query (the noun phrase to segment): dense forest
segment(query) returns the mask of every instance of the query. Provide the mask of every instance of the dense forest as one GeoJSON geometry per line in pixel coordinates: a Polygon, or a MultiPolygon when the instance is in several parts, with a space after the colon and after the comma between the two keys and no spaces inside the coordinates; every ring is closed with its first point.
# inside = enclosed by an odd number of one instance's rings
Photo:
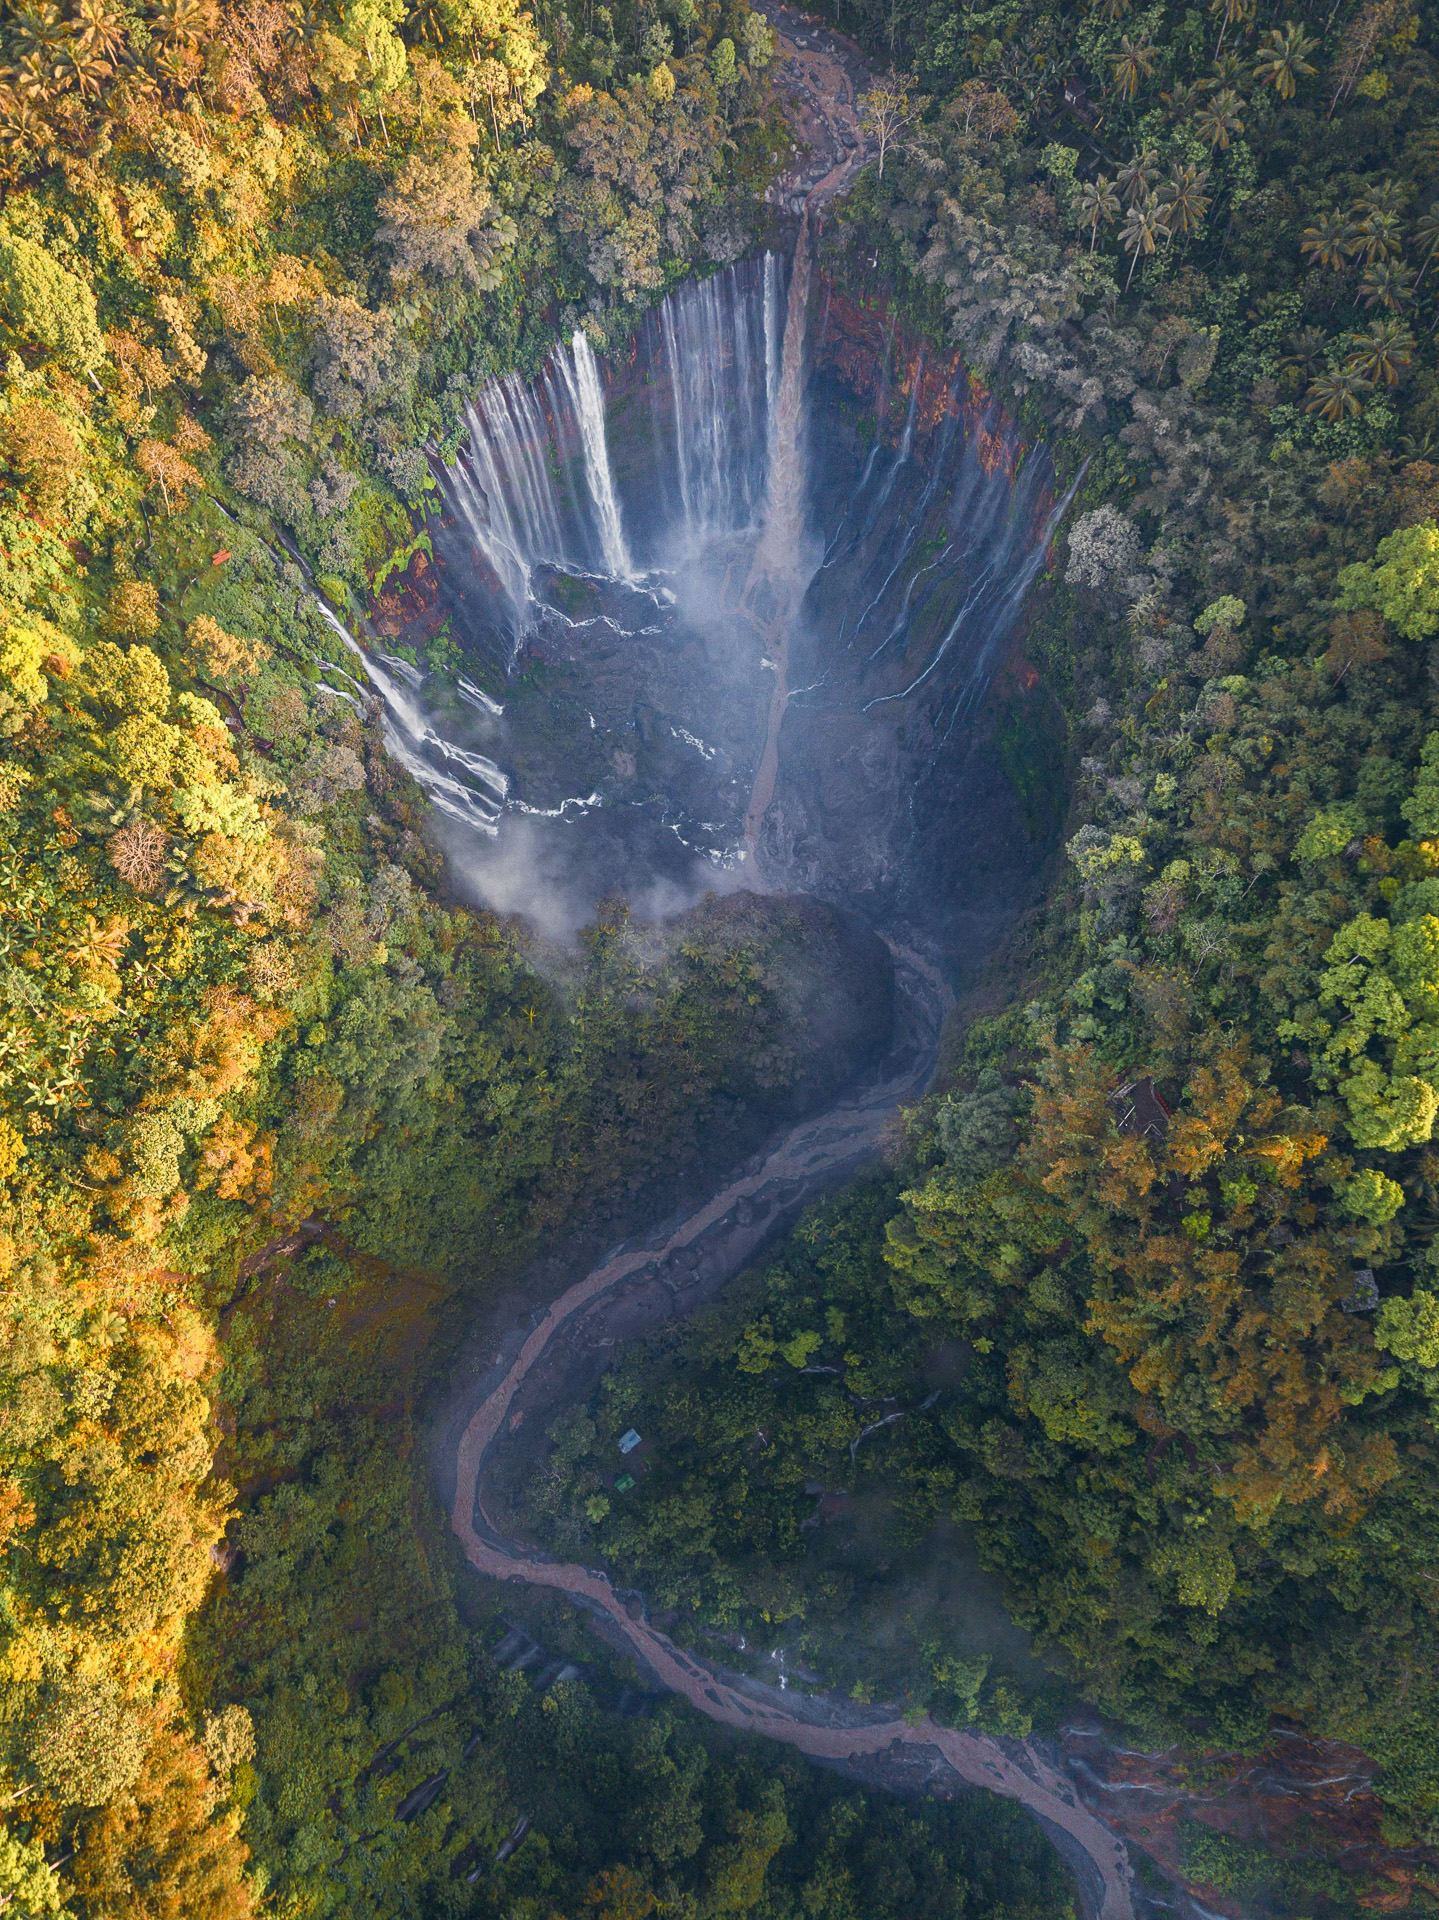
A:
{"type": "MultiPolygon", "coordinates": [[[[1439,1842],[1432,1398],[1439,1387],[1434,1018],[1439,907],[1439,383],[1434,354],[1439,158],[1432,24],[1414,7],[1139,9],[1112,0],[1088,10],[839,8],[836,17],[897,70],[868,106],[884,149],[824,236],[828,270],[861,292],[883,262],[911,326],[964,358],[1083,477],[1075,514],[1026,634],[1027,659],[1065,715],[1072,744],[1071,814],[1047,899],[952,1023],[942,1093],[915,1120],[896,1177],[815,1218],[777,1263],[704,1319],[630,1359],[557,1433],[550,1481],[527,1490],[534,1521],[572,1549],[587,1524],[615,1565],[693,1620],[787,1644],[857,1690],[897,1686],[941,1716],[1017,1732],[1071,1686],[1154,1743],[1187,1737],[1234,1749],[1298,1725],[1374,1753],[1392,1845],[1439,1842]],[[926,1542],[966,1529],[1048,1669],[977,1655],[911,1579],[926,1542]],[[655,1466],[626,1502],[609,1494],[615,1435],[633,1423],[655,1439],[655,1466]],[[946,1343],[960,1343],[958,1385],[933,1371],[946,1343]]],[[[1026,710],[1017,700],[1005,725],[1024,782],[1026,710]]]]}
{"type": "MultiPolygon", "coordinates": [[[[447,1915],[1052,1916],[1069,1898],[1056,1860],[1007,1809],[892,1804],[660,1716],[620,1722],[577,1685],[536,1698],[489,1662],[498,1612],[469,1599],[416,1457],[414,1415],[438,1323],[553,1237],[627,1217],[722,1147],[738,1100],[778,1113],[804,1053],[787,1008],[793,930],[761,910],[639,940],[617,902],[570,955],[450,898],[424,813],[316,600],[360,608],[426,543],[427,447],[454,449],[467,396],[493,371],[536,365],[561,329],[622,342],[645,303],[753,245],[783,132],[770,93],[773,33],[737,0],[303,5],[276,0],[41,1],[0,18],[0,917],[7,1016],[0,1060],[0,1903],[31,1916],[447,1915]],[[535,1832],[495,1866],[521,1807],[535,1832]]],[[[1439,476],[1434,274],[1439,146],[1432,25],[1409,0],[1341,0],[1331,9],[1007,3],[985,11],[887,3],[834,14],[892,74],[867,105],[879,155],[822,239],[831,275],[884,274],[908,322],[964,356],[1085,478],[1026,646],[1072,737],[1073,815],[1047,901],[953,1026],[943,1093],[916,1117],[900,1169],[821,1217],[694,1336],[716,1442],[664,1510],[661,1476],[585,1520],[617,1562],[719,1625],[837,1608],[844,1594],[807,1581],[809,1484],[881,1491],[904,1539],[960,1524],[1064,1681],[1151,1739],[1197,1724],[1219,1745],[1258,1740],[1278,1716],[1374,1752],[1395,1843],[1439,1843],[1435,1562],[1439,1047],[1439,476]],[[922,1355],[963,1342],[963,1377],[921,1408],[922,1355]],[[1169,1110],[1146,1134],[1115,1096],[1139,1074],[1169,1110]],[[886,1395],[913,1410],[850,1450],[886,1395]]],[[[904,1682],[939,1712],[1017,1732],[1044,1703],[936,1638],[904,1682]]],[[[662,1409],[630,1371],[560,1451],[577,1476],[619,1413],[662,1409]]]]}
{"type": "Polygon", "coordinates": [[[878,1910],[891,1855],[909,1861],[909,1897],[936,1913],[1048,1914],[1064,1896],[1054,1863],[1014,1822],[951,1811],[871,1818],[863,1796],[707,1752],[678,1721],[613,1722],[575,1686],[540,1703],[490,1665],[497,1610],[460,1618],[450,1546],[414,1460],[413,1405],[437,1316],[556,1232],[620,1215],[713,1149],[747,1151],[733,1114],[747,1099],[761,1127],[808,1064],[793,1010],[795,924],[765,911],[694,918],[667,942],[634,939],[619,903],[571,954],[538,954],[522,929],[449,902],[418,790],[385,754],[379,709],[360,697],[310,580],[338,607],[361,603],[425,541],[426,443],[454,436],[463,399],[490,370],[535,357],[579,310],[622,329],[635,301],[746,244],[773,137],[761,80],[772,39],[744,9],[534,17],[511,6],[291,8],[270,1],[7,12],[1,81],[0,806],[4,837],[3,1399],[0,1905],[22,1915],[611,1914],[878,1910]],[[523,1803],[535,1832],[502,1875],[490,1868],[523,1803]]]}

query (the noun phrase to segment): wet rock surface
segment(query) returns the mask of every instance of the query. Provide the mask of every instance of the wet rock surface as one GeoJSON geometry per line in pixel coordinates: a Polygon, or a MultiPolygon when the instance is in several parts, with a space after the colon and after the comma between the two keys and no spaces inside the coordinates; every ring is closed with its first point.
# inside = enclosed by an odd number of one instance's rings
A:
{"type": "MultiPolygon", "coordinates": [[[[762,883],[817,894],[949,952],[964,968],[982,961],[1029,898],[1049,843],[1016,800],[997,737],[1020,688],[1018,612],[1044,557],[1045,528],[1057,505],[1047,467],[952,359],[924,353],[880,303],[863,307],[820,280],[812,296],[804,442],[808,465],[806,520],[817,566],[789,634],[776,775],[752,855],[744,847],[745,814],[766,742],[777,668],[772,643],[742,603],[753,533],[712,536],[697,567],[666,561],[665,536],[698,510],[654,452],[674,421],[676,371],[660,319],[610,368],[606,412],[610,465],[635,552],[652,571],[633,583],[536,566],[535,611],[507,677],[489,675],[506,711],[483,716],[452,698],[446,720],[507,770],[512,790],[495,849],[478,853],[451,835],[456,870],[501,908],[554,904],[557,929],[573,928],[605,892],[626,891],[642,914],[670,912],[704,888],[762,883]]],[[[774,378],[783,263],[747,262],[709,284],[716,355],[750,355],[749,379],[774,378]],[[769,304],[768,349],[755,316],[769,304]]],[[[419,620],[428,626],[437,594],[478,661],[494,645],[495,592],[464,519],[453,509],[438,527],[419,620]]],[[[715,444],[715,459],[762,461],[751,430],[747,446],[715,444]]],[[[759,479],[740,475],[743,511],[755,511],[759,479]]]]}

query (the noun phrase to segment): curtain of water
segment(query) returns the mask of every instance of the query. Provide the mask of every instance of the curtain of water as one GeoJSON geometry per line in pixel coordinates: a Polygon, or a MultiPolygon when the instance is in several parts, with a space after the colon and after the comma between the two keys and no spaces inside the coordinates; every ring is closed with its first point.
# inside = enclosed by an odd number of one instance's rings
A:
{"type": "MultiPolygon", "coordinates": [[[[652,394],[657,445],[648,460],[621,436],[618,468],[603,369],[583,331],[555,350],[537,383],[509,376],[488,383],[468,409],[470,445],[447,474],[449,499],[504,590],[516,642],[538,617],[559,617],[534,601],[534,571],[547,567],[637,585],[651,565],[682,569],[738,534],[757,534],[744,607],[765,631],[767,658],[783,644],[775,621],[792,622],[805,584],[796,574],[806,540],[804,322],[810,277],[804,228],[791,270],[773,252],[675,290],[641,331],[628,380],[652,394]]],[[[922,611],[930,642],[902,685],[856,695],[866,707],[915,695],[945,672],[942,725],[972,700],[1043,561],[1049,536],[1069,497],[1052,506],[1043,458],[1028,460],[1018,478],[1002,417],[950,392],[937,430],[917,417],[926,372],[922,353],[909,374],[898,444],[879,435],[828,539],[823,566],[840,568],[848,597],[839,631],[860,678],[883,671],[911,643],[911,623],[922,611]]]]}
{"type": "Polygon", "coordinates": [[[705,281],[688,283],[669,297],[661,308],[659,325],[668,383],[675,466],[686,539],[691,551],[754,524],[764,498],[768,424],[778,378],[778,322],[780,263],[766,254],[758,288],[752,273],[735,266],[705,281]]]}
{"type": "Polygon", "coordinates": [[[531,568],[540,560],[558,561],[564,549],[560,506],[549,461],[549,432],[533,388],[513,374],[489,383],[466,410],[470,447],[448,473],[453,501],[517,613],[529,605],[531,568]]]}
{"type": "Polygon", "coordinates": [[[604,393],[598,364],[587,336],[580,330],[575,330],[569,356],[559,353],[554,357],[579,423],[587,479],[605,571],[617,579],[628,581],[634,578],[609,462],[606,433],[604,393]]]}

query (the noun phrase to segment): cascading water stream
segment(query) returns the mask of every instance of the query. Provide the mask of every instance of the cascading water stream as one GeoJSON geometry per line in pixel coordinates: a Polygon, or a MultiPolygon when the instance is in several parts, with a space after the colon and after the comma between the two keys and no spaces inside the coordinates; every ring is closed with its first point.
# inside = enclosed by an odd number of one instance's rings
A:
{"type": "Polygon", "coordinates": [[[744,597],[746,609],[765,631],[775,683],[769,707],[765,739],[744,820],[744,839],[747,852],[753,855],[773,795],[778,769],[779,736],[788,699],[788,665],[791,628],[813,567],[804,560],[804,438],[805,340],[810,277],[807,214],[801,218],[791,276],[777,395],[769,426],[765,518],[744,597]]]}
{"type": "Polygon", "coordinates": [[[570,356],[556,355],[556,362],[578,417],[583,444],[586,473],[606,571],[620,581],[631,581],[634,572],[628,552],[608,459],[603,388],[598,365],[587,336],[578,328],[573,335],[570,356]]]}
{"type": "MultiPolygon", "coordinates": [[[[509,779],[491,759],[442,736],[401,682],[377,664],[377,653],[365,651],[318,592],[313,600],[324,621],[360,663],[366,677],[385,705],[385,747],[427,793],[437,810],[469,829],[491,837],[509,794],[509,779]]],[[[408,677],[416,671],[391,656],[381,655],[408,677]]]]}

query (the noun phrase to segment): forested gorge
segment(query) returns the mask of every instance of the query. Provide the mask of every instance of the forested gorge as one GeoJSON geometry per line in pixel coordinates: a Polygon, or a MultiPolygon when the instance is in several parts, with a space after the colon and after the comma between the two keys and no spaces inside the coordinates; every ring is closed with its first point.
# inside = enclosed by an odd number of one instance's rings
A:
{"type": "MultiPolygon", "coordinates": [[[[824,237],[830,271],[853,286],[883,261],[913,322],[1086,467],[1074,516],[1026,635],[1026,658],[1069,719],[1076,784],[1049,898],[953,1023],[942,1094],[916,1117],[896,1177],[824,1215],[748,1290],[624,1365],[558,1433],[550,1480],[529,1490],[534,1521],[573,1553],[588,1528],[619,1569],[686,1616],[785,1645],[835,1680],[1009,1733],[1047,1720],[1059,1677],[1150,1740],[1253,1750],[1283,1726],[1351,1741],[1376,1756],[1390,1844],[1436,1842],[1434,1478],[1435,1284],[1432,1025],[1439,605],[1433,277],[1439,168],[1433,55],[1419,10],[1133,9],[1119,3],[1086,9],[842,9],[838,17],[901,70],[868,108],[884,148],[824,237]],[[1048,1679],[967,1647],[905,1576],[957,1522],[1056,1671],[1048,1679]],[[657,1464],[625,1503],[608,1490],[615,1436],[632,1424],[654,1438],[657,1464]],[[954,1340],[966,1342],[958,1384],[931,1363],[954,1340]]],[[[1032,708],[1017,691],[1007,724],[1019,780],[1032,708]]],[[[1288,1894],[1296,1913],[1337,1895],[1317,1880],[1288,1894]]]]}
{"type": "MultiPolygon", "coordinates": [[[[17,1914],[90,1916],[457,1912],[741,1911],[792,1831],[785,1807],[815,1807],[774,1886],[872,1881],[856,1800],[715,1759],[669,1720],[617,1724],[573,1698],[560,1725],[487,1664],[496,1611],[460,1622],[452,1561],[415,1458],[411,1413],[431,1330],[453,1288],[513,1265],[547,1236],[618,1213],[696,1162],[701,1138],[745,1150],[735,1109],[783,1102],[804,1050],[786,1007],[795,933],[783,916],[702,917],[671,943],[635,939],[618,904],[575,955],[536,956],[521,929],[447,902],[419,791],[391,760],[296,555],[338,606],[365,599],[424,542],[425,442],[455,435],[462,401],[488,371],[543,353],[561,317],[592,306],[623,329],[628,303],[747,243],[753,187],[768,169],[767,28],[745,11],[533,16],[516,9],[176,5],[163,11],[12,9],[2,23],[0,655],[4,843],[3,1636],[0,1903],[17,1914]],[[585,1752],[505,1876],[488,1872],[548,1745],[585,1752]],[[449,1785],[422,1819],[397,1819],[416,1785],[438,1773],[449,1785]]],[[[996,1877],[975,1821],[947,1816],[894,1833],[946,1913],[935,1858],[996,1877]]],[[[1038,1914],[1055,1871],[1035,1847],[1008,1912],[1038,1914]]]]}
{"type": "MultiPolygon", "coordinates": [[[[1059,1862],[1009,1808],[886,1802],[760,1748],[718,1746],[677,1713],[621,1721],[576,1685],[538,1696],[490,1662],[500,1603],[465,1590],[414,1436],[438,1328],[542,1248],[629,1218],[756,1139],[804,1068],[790,985],[814,925],[766,908],[701,912],[659,940],[613,903],[569,953],[451,896],[425,810],[318,599],[360,610],[429,545],[430,449],[453,454],[471,393],[579,325],[619,346],[647,302],[754,246],[785,130],[772,99],[774,33],[738,0],[292,4],[41,2],[0,17],[0,969],[6,1012],[0,1056],[0,1906],[33,1917],[316,1915],[1053,1916],[1071,1897],[1059,1862]],[[521,1810],[534,1830],[497,1866],[521,1810]]],[[[1147,1738],[1255,1744],[1281,1719],[1374,1753],[1393,1844],[1439,1847],[1435,1676],[1439,1178],[1439,375],[1435,369],[1439,52],[1413,0],[1342,0],[1335,8],[844,4],[832,16],[893,74],[868,97],[876,159],[824,228],[820,264],[968,363],[1084,480],[1024,640],[1039,691],[1013,694],[1014,781],[1036,780],[1025,698],[1053,703],[1072,742],[1072,816],[1046,899],[953,1022],[941,1083],[890,1173],[839,1201],[657,1361],[638,1350],[559,1436],[535,1518],[700,1622],[794,1622],[824,1661],[847,1606],[885,1607],[883,1575],[815,1567],[814,1485],[883,1503],[897,1563],[938,1524],[963,1526],[1064,1683],[1147,1738]],[[603,1493],[614,1436],[634,1418],[670,1440],[628,1505],[603,1493]],[[1121,1120],[1136,1075],[1173,1111],[1150,1133],[1121,1120]]],[[[945,1642],[942,1621],[890,1665],[831,1674],[1011,1734],[1044,1720],[1046,1688],[945,1642]]],[[[482,673],[441,633],[424,664],[482,673]]]]}

